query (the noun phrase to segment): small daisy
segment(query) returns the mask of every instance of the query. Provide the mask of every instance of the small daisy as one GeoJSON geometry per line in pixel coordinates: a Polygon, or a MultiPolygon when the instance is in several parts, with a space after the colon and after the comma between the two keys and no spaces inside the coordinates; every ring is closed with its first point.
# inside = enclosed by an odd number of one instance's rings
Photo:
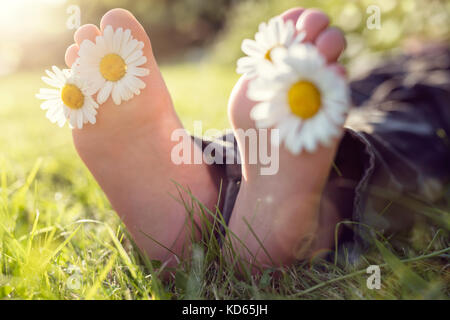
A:
{"type": "Polygon", "coordinates": [[[116,105],[120,104],[122,100],[127,101],[135,95],[139,95],[141,89],[145,88],[145,83],[137,77],[147,76],[150,73],[148,69],[140,67],[147,62],[147,58],[143,54],[144,43],[133,38],[129,29],[125,30],[119,28],[114,32],[112,26],[108,25],[105,29],[102,36],[97,36],[95,42],[86,39],[82,42],[78,53],[79,57],[78,63],[73,67],[75,72],[88,81],[90,86],[97,92],[98,90],[97,100],[99,104],[104,103],[111,95],[113,100],[116,105]]]}
{"type": "Polygon", "coordinates": [[[48,77],[42,77],[43,82],[57,89],[41,88],[36,97],[45,100],[41,105],[41,109],[47,110],[46,117],[53,123],[57,123],[61,128],[68,120],[70,128],[77,128],[82,129],[83,125],[88,122],[95,124],[98,105],[92,97],[93,91],[80,79],[74,76],[72,70],[68,69],[61,70],[55,66],[52,67],[53,72],[46,70],[48,77]]]}
{"type": "Polygon", "coordinates": [[[344,79],[327,67],[325,59],[313,45],[307,44],[299,44],[287,49],[275,49],[272,55],[273,62],[272,72],[251,81],[247,95],[250,99],[261,102],[253,107],[250,115],[258,128],[268,128],[273,127],[279,129],[279,139],[273,139],[272,143],[279,145],[284,141],[285,147],[294,154],[298,154],[303,150],[314,153],[319,143],[326,146],[330,144],[332,138],[338,136],[340,132],[340,128],[343,124],[350,104],[347,84],[344,79]]]}
{"type": "Polygon", "coordinates": [[[264,68],[272,63],[271,53],[274,48],[282,47],[287,48],[302,41],[305,37],[305,33],[302,32],[295,36],[296,31],[293,22],[290,20],[286,22],[280,17],[276,17],[271,19],[268,23],[261,23],[259,26],[259,30],[255,35],[255,40],[245,39],[242,43],[242,51],[249,56],[240,58],[237,62],[237,73],[246,74],[251,77],[259,75],[264,68]]]}

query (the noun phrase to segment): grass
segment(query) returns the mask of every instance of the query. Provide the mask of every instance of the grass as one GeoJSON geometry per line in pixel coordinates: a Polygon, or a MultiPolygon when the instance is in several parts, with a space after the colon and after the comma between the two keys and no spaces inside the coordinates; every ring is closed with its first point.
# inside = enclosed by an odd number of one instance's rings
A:
{"type": "MultiPolygon", "coordinates": [[[[397,299],[420,298],[445,299],[449,297],[450,270],[448,262],[449,254],[449,202],[445,202],[442,209],[415,202],[410,214],[416,214],[418,222],[411,233],[388,239],[379,237],[359,265],[320,260],[303,262],[283,270],[277,279],[271,277],[271,270],[267,270],[259,276],[237,276],[232,265],[225,260],[216,239],[210,235],[216,226],[205,223],[203,237],[194,247],[191,259],[185,261],[174,271],[175,277],[164,283],[154,269],[156,264],[139,254],[102,192],[74,151],[69,129],[61,129],[49,123],[34,96],[41,84],[39,72],[27,72],[0,78],[0,96],[2,101],[0,112],[0,298],[5,299],[256,299],[397,299]],[[382,267],[382,286],[380,290],[369,290],[366,285],[366,267],[372,263],[382,267]]],[[[232,71],[213,66],[197,66],[184,64],[164,66],[163,72],[173,96],[177,111],[188,129],[192,128],[193,120],[203,119],[205,128],[228,128],[226,113],[227,97],[237,77],[232,71]]],[[[188,211],[199,210],[205,215],[211,214],[194,197],[183,200],[188,211]]],[[[233,252],[228,240],[225,239],[224,251],[233,252]]]]}

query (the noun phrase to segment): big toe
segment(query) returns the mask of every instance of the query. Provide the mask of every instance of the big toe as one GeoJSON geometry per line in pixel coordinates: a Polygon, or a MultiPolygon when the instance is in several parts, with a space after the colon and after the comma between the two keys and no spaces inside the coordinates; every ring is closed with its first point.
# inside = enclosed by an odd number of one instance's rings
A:
{"type": "Polygon", "coordinates": [[[100,28],[103,33],[108,25],[112,26],[111,27],[115,30],[121,27],[123,30],[130,29],[132,37],[144,43],[143,53],[149,58],[147,63],[148,67],[154,59],[150,59],[153,55],[151,43],[149,38],[144,28],[137,20],[132,13],[124,9],[118,8],[109,11],[101,18],[100,28]]]}
{"type": "Polygon", "coordinates": [[[96,95],[97,102],[101,105],[98,116],[95,130],[116,128],[118,124],[128,122],[136,126],[136,122],[142,123],[147,122],[156,114],[161,114],[167,107],[172,105],[169,94],[153,54],[151,42],[144,28],[129,11],[122,9],[114,9],[107,12],[102,18],[99,27],[91,24],[85,25],[78,29],[74,36],[75,43],[66,50],[66,63],[70,66],[80,57],[78,68],[80,75],[87,79],[96,95]],[[120,109],[113,109],[113,104],[117,105],[122,104],[120,109]],[[107,57],[113,59],[108,61],[107,57]],[[124,67],[120,67],[123,63],[124,67]]]}

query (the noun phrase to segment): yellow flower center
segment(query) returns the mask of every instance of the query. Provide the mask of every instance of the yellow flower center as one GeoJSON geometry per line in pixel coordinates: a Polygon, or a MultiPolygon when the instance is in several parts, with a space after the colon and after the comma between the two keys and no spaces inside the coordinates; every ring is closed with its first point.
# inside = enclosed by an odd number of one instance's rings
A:
{"type": "Polygon", "coordinates": [[[288,94],[288,102],[292,113],[303,119],[307,119],[313,117],[319,110],[321,106],[321,96],[319,91],[315,85],[308,81],[298,81],[289,89],[288,94]]]}
{"type": "Polygon", "coordinates": [[[100,63],[100,71],[103,76],[106,80],[113,81],[117,81],[121,79],[125,75],[127,68],[125,61],[119,55],[111,53],[113,54],[108,54],[103,57],[100,63]]]}
{"type": "Polygon", "coordinates": [[[80,89],[76,86],[72,84],[66,84],[61,90],[61,98],[64,104],[68,107],[72,109],[80,109],[84,104],[84,96],[80,89]]]}
{"type": "Polygon", "coordinates": [[[281,47],[285,47],[282,45],[275,45],[275,46],[268,50],[267,51],[265,54],[264,58],[269,61],[272,62],[273,62],[271,57],[271,53],[273,49],[281,47]]]}

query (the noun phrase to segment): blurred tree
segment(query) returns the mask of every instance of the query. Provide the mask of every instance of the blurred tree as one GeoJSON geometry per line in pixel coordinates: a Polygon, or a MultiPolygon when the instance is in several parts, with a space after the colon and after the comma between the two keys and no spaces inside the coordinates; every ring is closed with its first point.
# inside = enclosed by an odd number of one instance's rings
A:
{"type": "MultiPolygon", "coordinates": [[[[72,42],[73,30],[69,30],[65,27],[66,9],[72,3],[81,7],[81,24],[92,23],[98,25],[103,14],[109,10],[118,7],[127,9],[133,13],[142,24],[151,37],[154,51],[158,61],[163,62],[176,59],[185,59],[190,52],[199,53],[189,57],[202,57],[207,52],[210,59],[217,63],[232,65],[242,54],[240,47],[243,38],[252,38],[259,23],[279,14],[292,7],[318,7],[330,15],[333,23],[345,31],[349,43],[344,58],[344,62],[367,64],[361,57],[370,57],[371,61],[378,53],[397,48],[408,39],[435,39],[448,41],[450,37],[450,1],[444,0],[261,0],[149,0],[142,1],[128,0],[72,0],[43,8],[35,13],[49,29],[46,33],[27,29],[23,38],[14,37],[14,48],[20,47],[20,51],[9,47],[8,51],[33,52],[33,56],[22,54],[19,63],[22,68],[29,68],[52,64],[64,64],[64,49],[72,42]],[[369,16],[366,9],[371,5],[379,6],[381,14],[381,30],[372,30],[368,28],[366,23],[369,16]]],[[[29,10],[38,8],[23,8],[29,10]]]]}
{"type": "Polygon", "coordinates": [[[343,62],[347,64],[356,64],[351,69],[360,70],[374,62],[383,53],[391,52],[396,50],[408,41],[422,42],[427,41],[443,41],[448,43],[450,38],[450,1],[446,0],[350,0],[346,1],[338,0],[246,0],[238,3],[231,8],[227,16],[227,23],[218,36],[210,57],[217,62],[227,64],[234,64],[237,58],[243,55],[240,48],[242,40],[246,38],[253,38],[259,23],[279,14],[291,7],[320,8],[330,16],[331,23],[342,29],[346,34],[348,46],[343,57],[343,62]],[[373,4],[380,9],[381,17],[381,29],[371,29],[367,27],[367,21],[371,13],[366,10],[373,4]]]}
{"type": "Polygon", "coordinates": [[[144,1],[122,0],[101,0],[97,1],[85,0],[78,0],[77,2],[80,6],[82,14],[82,23],[98,23],[104,13],[113,8],[119,7],[124,8],[132,12],[143,25],[146,30],[151,36],[155,53],[159,59],[165,59],[178,56],[181,50],[190,47],[200,47],[211,42],[217,33],[224,25],[228,10],[236,0],[216,0],[212,1],[196,0],[187,0],[183,1],[173,0],[150,0],[144,1]]]}

